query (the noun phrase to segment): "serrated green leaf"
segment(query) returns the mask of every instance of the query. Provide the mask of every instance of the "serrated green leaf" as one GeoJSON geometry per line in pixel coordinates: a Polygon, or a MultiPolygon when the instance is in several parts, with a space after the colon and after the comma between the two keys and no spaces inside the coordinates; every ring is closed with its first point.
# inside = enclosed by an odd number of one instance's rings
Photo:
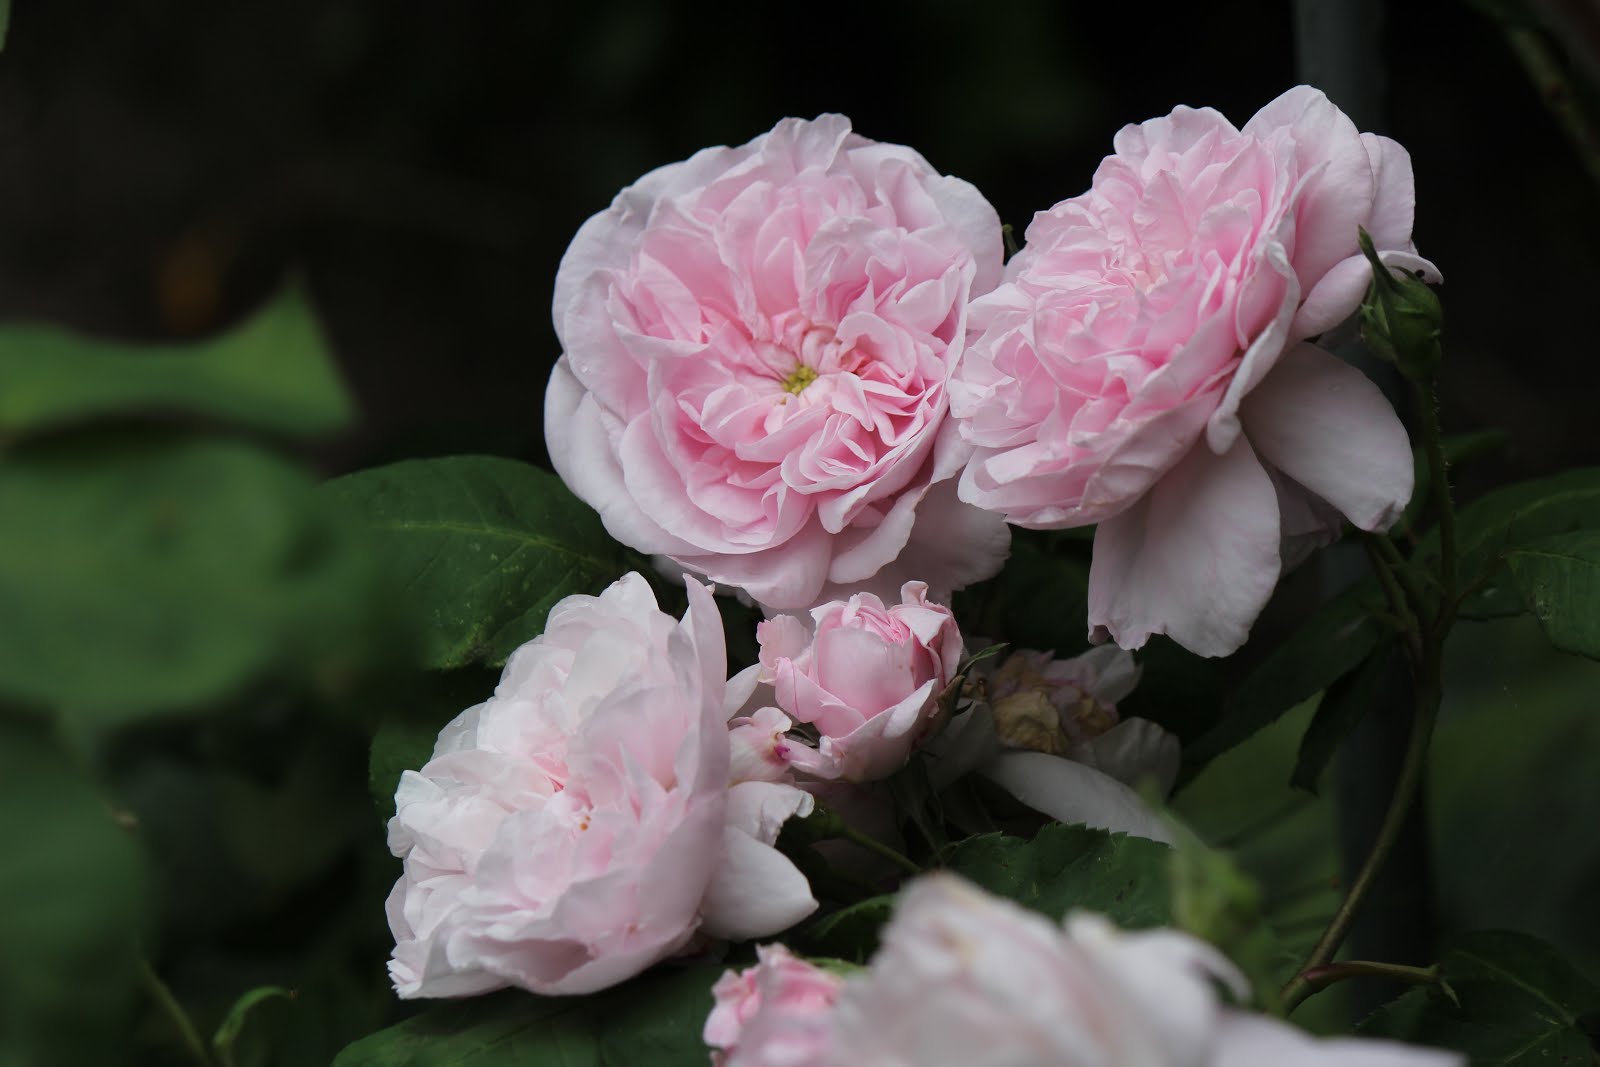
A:
{"type": "Polygon", "coordinates": [[[1467,1054],[1473,1067],[1545,1067],[1554,1063],[1583,1067],[1593,1062],[1597,1050],[1583,1028],[1583,1019],[1600,1008],[1600,988],[1565,962],[1550,946],[1528,935],[1506,931],[1472,933],[1458,938],[1440,960],[1440,971],[1450,991],[1414,989],[1363,1021],[1360,1032],[1457,1050],[1467,1054]]]}
{"type": "Polygon", "coordinates": [[[709,1056],[701,1034],[711,1003],[710,989],[721,972],[720,967],[700,966],[649,974],[611,990],[584,997],[536,997],[518,990],[438,1005],[406,1021],[352,1043],[335,1058],[334,1067],[631,1067],[637,1063],[660,1067],[703,1067],[709,1056]]]}
{"type": "Polygon", "coordinates": [[[960,842],[951,849],[945,866],[988,890],[1058,919],[1074,907],[1100,912],[1124,927],[1146,927],[1165,924],[1170,919],[1169,847],[1156,842],[1079,825],[1051,823],[1030,840],[999,834],[982,835],[960,842]]]}
{"type": "Polygon", "coordinates": [[[1290,780],[1291,787],[1316,794],[1321,774],[1347,736],[1370,711],[1381,708],[1386,712],[1404,712],[1403,703],[1410,697],[1410,680],[1406,664],[1396,645],[1392,642],[1380,646],[1355,670],[1327,687],[1314,715],[1301,740],[1295,765],[1290,780]]]}
{"type": "Polygon", "coordinates": [[[486,455],[404,461],[334,479],[326,490],[360,512],[374,532],[379,551],[405,589],[405,597],[425,628],[421,666],[446,670],[476,663],[500,665],[514,649],[541,632],[549,609],[563,597],[578,593],[597,593],[625,569],[620,549],[608,538],[596,514],[571,494],[557,477],[524,463],[486,455]]]}
{"type": "Polygon", "coordinates": [[[48,1067],[115,1062],[137,997],[139,968],[137,941],[144,923],[145,875],[143,859],[132,836],[114,823],[109,807],[42,731],[0,719],[0,832],[7,844],[7,857],[0,865],[0,1045],[0,1063],[48,1067]]]}
{"type": "MultiPolygon", "coordinates": [[[[1460,510],[1457,523],[1461,578],[1464,585],[1487,573],[1489,579],[1461,605],[1460,614],[1463,618],[1484,619],[1518,615],[1528,609],[1510,572],[1498,563],[1508,550],[1533,541],[1574,530],[1600,528],[1600,468],[1579,468],[1552,476],[1501,487],[1471,502],[1460,510]]],[[[1431,531],[1416,551],[1419,558],[1430,558],[1438,555],[1437,531],[1431,531]]]]}
{"type": "Polygon", "coordinates": [[[216,337],[187,345],[134,345],[89,337],[52,325],[0,327],[0,435],[17,436],[106,416],[142,413],[179,413],[204,417],[287,435],[323,435],[346,425],[353,409],[305,293],[292,286],[243,323],[216,337]]]}
{"type": "Polygon", "coordinates": [[[1600,660],[1600,531],[1585,530],[1530,542],[1509,552],[1507,562],[1528,609],[1537,619],[1553,646],[1563,651],[1600,660]]]}
{"type": "Polygon", "coordinates": [[[199,708],[230,695],[271,668],[316,671],[349,651],[340,641],[371,612],[370,573],[364,555],[314,497],[310,480],[290,464],[241,443],[148,437],[52,439],[11,453],[0,468],[0,649],[0,696],[70,715],[90,727],[114,726],[142,715],[199,708]]]}
{"type": "Polygon", "coordinates": [[[1378,597],[1375,583],[1367,579],[1329,601],[1265,657],[1226,698],[1220,723],[1184,750],[1185,766],[1198,766],[1243,741],[1293,707],[1337,681],[1360,664],[1384,636],[1386,627],[1371,614],[1370,606],[1378,597]]]}

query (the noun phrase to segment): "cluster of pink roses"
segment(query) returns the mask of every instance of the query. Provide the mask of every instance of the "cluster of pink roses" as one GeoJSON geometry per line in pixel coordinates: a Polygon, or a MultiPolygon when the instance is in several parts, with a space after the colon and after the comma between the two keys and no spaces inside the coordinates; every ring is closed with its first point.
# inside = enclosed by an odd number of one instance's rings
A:
{"type": "MultiPolygon", "coordinates": [[[[1162,632],[1203,655],[1239,646],[1286,564],[1335,533],[1341,516],[1368,530],[1392,523],[1412,491],[1407,435],[1374,385],[1308,341],[1352,315],[1371,278],[1356,237],[1364,226],[1390,264],[1432,273],[1411,251],[1412,177],[1398,145],[1359,132],[1317,91],[1287,92],[1239,131],[1215,112],[1185,110],[1123,131],[1088,192],[1035,217],[1026,248],[1002,269],[999,219],[972,185],[938,174],[912,150],[861,139],[840,116],[787,121],[743,147],[711,149],[648,174],[580,229],[557,275],[554,317],[565,350],[546,393],[546,434],[557,471],[618,539],[684,576],[690,606],[680,621],[661,611],[645,578],[631,573],[597,597],[569,597],[552,610],[543,634],[514,652],[493,695],[448,724],[424,767],[401,777],[388,843],[405,868],[389,899],[394,985],[404,997],[469,995],[509,985],[547,994],[591,993],[707,943],[772,937],[817,908],[807,877],[775,845],[786,821],[811,815],[821,797],[857,803],[923,747],[934,787],[977,772],[1053,818],[1167,838],[1128,782],[1173,783],[1177,742],[1155,725],[1116,712],[1139,675],[1127,650],[1162,632]],[[1008,522],[1038,529],[1097,523],[1088,627],[1117,642],[1070,661],[1023,650],[968,672],[948,593],[997,572],[1008,552],[1008,522]],[[758,663],[729,679],[720,614],[696,574],[742,591],[765,608],[758,663]]],[[[1089,917],[1058,928],[936,878],[911,888],[871,970],[846,982],[770,946],[753,971],[723,979],[705,1037],[731,1064],[1136,1062],[1183,1064],[1322,1061],[1324,1046],[1219,1007],[1208,977],[1236,977],[1212,951],[1173,932],[1122,937],[1089,917]],[[992,1043],[1002,1017],[1012,1046],[992,1043]]]]}
{"type": "Polygon", "coordinates": [[[1408,155],[1394,141],[1361,132],[1318,91],[1302,86],[1279,96],[1240,130],[1214,111],[1185,109],[1122,131],[1088,191],[1034,217],[1025,248],[1002,269],[999,218],[973,186],[938,174],[912,150],[862,139],[838,116],[786,121],[743,147],[709,149],[648,174],[581,228],[558,271],[553,316],[564,350],[547,391],[545,432],[556,470],[622,542],[747,593],[770,610],[793,610],[864,588],[886,595],[907,580],[925,581],[938,596],[997,572],[1008,550],[1005,522],[1040,529],[1096,524],[1089,630],[1131,649],[1162,632],[1201,655],[1227,655],[1243,642],[1284,567],[1334,535],[1343,518],[1368,531],[1391,525],[1412,493],[1412,459],[1405,431],[1381,393],[1363,376],[1310,341],[1354,314],[1372,277],[1356,238],[1366,228],[1385,263],[1438,276],[1412,249],[1413,185],[1408,155]]]}
{"type": "Polygon", "coordinates": [[[1159,1067],[1460,1067],[1461,1056],[1375,1040],[1315,1040],[1284,1023],[1228,1007],[1218,998],[1218,982],[1239,997],[1249,992],[1243,976],[1211,946],[1171,929],[1124,934],[1098,915],[1074,913],[1061,926],[975,889],[953,876],[934,874],[906,887],[871,966],[840,974],[795,957],[780,945],[762,946],[755,967],[725,974],[713,989],[715,1002],[703,1030],[715,1067],[1028,1067],[1046,1064],[1136,1064],[1159,1067]]]}

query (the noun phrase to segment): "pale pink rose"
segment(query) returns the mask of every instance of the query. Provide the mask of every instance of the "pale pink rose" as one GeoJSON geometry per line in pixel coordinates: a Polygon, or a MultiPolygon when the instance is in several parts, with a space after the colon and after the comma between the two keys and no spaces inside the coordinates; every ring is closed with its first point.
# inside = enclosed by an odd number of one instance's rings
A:
{"type": "Polygon", "coordinates": [[[802,875],[771,846],[780,812],[808,810],[808,796],[746,797],[730,789],[724,651],[720,617],[705,587],[689,582],[690,607],[681,623],[660,611],[644,578],[630,573],[598,597],[570,596],[551,609],[544,634],[513,652],[492,698],[458,715],[441,733],[429,763],[401,776],[388,842],[405,867],[386,905],[396,945],[389,973],[402,997],[464,996],[513,985],[541,993],[583,993],[614,985],[683,948],[699,929],[748,928],[774,934],[815,907],[802,875]]]}
{"type": "Polygon", "coordinates": [[[739,972],[726,971],[713,988],[714,1005],[705,1023],[703,1038],[714,1050],[711,1057],[714,1067],[809,1067],[825,1063],[831,1020],[831,1010],[844,979],[794,956],[781,944],[757,947],[758,964],[739,972]]]}
{"type": "Polygon", "coordinates": [[[1243,643],[1284,565],[1334,534],[1340,515],[1366,531],[1391,526],[1412,493],[1413,467],[1407,435],[1387,401],[1369,379],[1309,341],[1354,313],[1370,281],[1370,267],[1357,248],[1358,227],[1366,227],[1386,263],[1439,277],[1412,247],[1413,185],[1409,156],[1395,141],[1362,133],[1318,91],[1302,85],[1278,97],[1239,130],[1212,109],[1185,109],[1120,131],[1087,192],[1036,216],[1002,286],[972,306],[968,347],[951,389],[952,412],[976,452],[960,478],[960,497],[1030,528],[1057,528],[1098,523],[1089,590],[1091,632],[1133,649],[1161,632],[1201,655],[1226,655],[1243,643]]]}
{"type": "Polygon", "coordinates": [[[933,875],[910,884],[882,936],[882,947],[866,972],[846,980],[835,1005],[826,1067],[969,1067],[1041,1067],[1048,1064],[1138,1065],[1149,1067],[1326,1067],[1336,1061],[1362,1067],[1461,1067],[1462,1056],[1376,1041],[1317,1042],[1279,1021],[1242,1014],[1220,1001],[1218,982],[1240,997],[1248,991],[1241,974],[1211,946],[1173,929],[1124,934],[1098,915],[1069,916],[1065,929],[949,875],[933,875]]]}
{"type": "Polygon", "coordinates": [[[963,651],[961,636],[949,608],[928,599],[925,583],[909,582],[902,587],[900,604],[888,606],[874,594],[859,593],[844,601],[830,601],[811,610],[812,626],[793,616],[779,615],[758,625],[762,678],[772,684],[778,708],[817,731],[823,767],[813,773],[860,782],[883,778],[904,764],[913,748],[924,739],[937,708],[937,698],[955,677],[963,651]]]}
{"type": "Polygon", "coordinates": [[[742,147],[710,149],[647,174],[581,228],[561,262],[555,286],[554,323],[564,350],[546,394],[545,434],[555,469],[621,542],[745,591],[770,609],[804,609],[824,598],[824,587],[924,578],[943,591],[995,574],[1008,551],[1008,532],[997,518],[957,500],[954,479],[970,452],[948,421],[947,379],[965,344],[967,300],[994,287],[1001,275],[1001,234],[995,211],[968,182],[939,175],[913,150],[860,138],[841,115],[825,115],[814,121],[788,120],[742,147]]]}

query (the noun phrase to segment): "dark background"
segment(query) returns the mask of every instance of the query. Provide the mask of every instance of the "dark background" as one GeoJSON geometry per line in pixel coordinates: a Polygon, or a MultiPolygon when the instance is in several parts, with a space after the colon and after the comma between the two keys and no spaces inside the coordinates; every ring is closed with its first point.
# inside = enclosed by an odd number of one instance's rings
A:
{"type": "MultiPolygon", "coordinates": [[[[0,70],[0,316],[69,322],[99,332],[142,338],[204,334],[237,317],[292,271],[307,279],[364,416],[360,428],[322,453],[330,471],[399,455],[475,449],[541,458],[540,395],[557,347],[547,311],[555,265],[576,227],[639,174],[711,144],[745,142],[785,116],[843,111],[867,137],[915,145],[939,169],[974,181],[1020,233],[1033,212],[1083,190],[1116,129],[1183,104],[1215,106],[1237,123],[1296,81],[1291,4],[1235,1],[1196,5],[1072,5],[1039,0],[982,5],[946,0],[907,5],[683,5],[644,0],[427,4],[379,0],[284,0],[251,2],[20,0],[0,70]]],[[[1600,458],[1584,405],[1600,371],[1587,351],[1600,223],[1594,187],[1491,19],[1461,1],[1390,3],[1381,66],[1387,73],[1387,132],[1411,149],[1418,183],[1417,245],[1443,267],[1449,334],[1446,424],[1507,426],[1516,444],[1504,476],[1600,458]]]]}
{"type": "MultiPolygon", "coordinates": [[[[327,475],[406,456],[481,450],[543,461],[542,391],[557,350],[548,310],[557,262],[579,224],[645,171],[713,144],[746,142],[785,116],[843,111],[866,137],[916,146],[938,169],[973,181],[1020,234],[1033,213],[1084,189],[1117,128],[1187,105],[1213,105],[1239,124],[1298,79],[1291,3],[1226,0],[1200,5],[926,2],[878,6],[674,4],[637,0],[422,3],[382,0],[15,0],[10,37],[0,58],[0,320],[48,320],[131,340],[202,337],[233,323],[293,276],[309,288],[361,413],[354,427],[309,453],[327,475]]],[[[1600,460],[1592,403],[1600,371],[1590,351],[1600,240],[1597,186],[1513,53],[1502,24],[1463,0],[1395,0],[1371,67],[1386,81],[1384,131],[1412,151],[1417,183],[1417,246],[1445,272],[1446,362],[1442,399],[1447,430],[1508,428],[1510,452],[1458,475],[1462,492],[1600,460]]],[[[379,903],[396,873],[364,792],[365,736],[265,710],[208,731],[135,737],[152,752],[126,790],[156,866],[159,904],[147,954],[208,1032],[240,991],[264,982],[296,987],[299,1002],[267,1007],[260,1063],[310,1064],[397,1015],[380,966],[388,945],[379,903]],[[208,761],[249,769],[251,834],[192,828],[187,818],[219,807],[208,761]]],[[[1551,654],[1528,619],[1462,628],[1449,662],[1450,694],[1436,752],[1431,838],[1441,927],[1513,926],[1546,936],[1592,968],[1600,965],[1600,853],[1597,848],[1600,667],[1551,654]]],[[[1331,907],[1337,865],[1332,805],[1296,793],[1287,815],[1239,846],[1241,862],[1266,884],[1273,917],[1313,935],[1331,907]]],[[[1283,796],[1305,711],[1230,754],[1178,801],[1179,810],[1214,841],[1259,823],[1261,796],[1283,796]]],[[[172,1027],[147,1010],[140,1062],[175,1061],[172,1027]]]]}

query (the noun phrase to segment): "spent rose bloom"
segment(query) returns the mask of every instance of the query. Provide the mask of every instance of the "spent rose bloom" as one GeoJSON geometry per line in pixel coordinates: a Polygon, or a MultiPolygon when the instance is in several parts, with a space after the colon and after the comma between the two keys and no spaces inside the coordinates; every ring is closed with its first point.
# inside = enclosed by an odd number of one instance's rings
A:
{"type": "Polygon", "coordinates": [[[799,722],[811,725],[820,736],[818,765],[801,767],[817,776],[863,782],[885,777],[901,766],[925,735],[937,710],[937,698],[955,677],[964,649],[951,609],[928,598],[926,584],[913,581],[902,586],[900,603],[890,606],[873,593],[858,593],[847,600],[824,603],[811,611],[811,627],[795,616],[778,615],[758,625],[761,677],[772,685],[777,707],[799,722]]]}
{"type": "Polygon", "coordinates": [[[1009,534],[998,518],[956,500],[955,479],[969,451],[947,418],[949,373],[963,352],[968,299],[993,288],[1001,274],[1001,237],[997,214],[971,184],[938,174],[913,150],[856,136],[843,116],[825,115],[813,121],[789,119],[744,146],[713,148],[647,174],[581,227],[562,261],[555,284],[554,321],[563,349],[547,390],[545,424],[551,459],[564,481],[598,512],[617,540],[743,590],[771,609],[805,609],[822,599],[829,584],[889,589],[914,576],[947,590],[990,576],[1005,558],[1009,534]]]}
{"type": "Polygon", "coordinates": [[[1135,1064],[1158,1067],[1460,1067],[1465,1059],[1453,1054],[1373,1040],[1322,1041],[1308,1037],[1286,1023],[1237,1011],[1221,1002],[1216,981],[1242,996],[1248,989],[1241,974],[1211,946],[1173,929],[1124,934],[1101,916],[1076,913],[1060,926],[949,875],[932,875],[907,887],[868,970],[845,981],[834,1009],[828,1058],[816,1062],[833,1067],[969,1067],[1039,1067],[1046,1064],[1135,1064]]]}
{"type": "Polygon", "coordinates": [[[1414,194],[1409,155],[1390,139],[1362,133],[1319,91],[1301,85],[1268,104],[1240,130],[1214,110],[1185,108],[1119,132],[1089,191],[1036,216],[1002,286],[971,308],[968,347],[951,389],[952,412],[976,452],[960,478],[960,497],[1030,528],[1057,528],[1098,523],[1089,589],[1091,631],[1132,649],[1161,632],[1203,656],[1228,654],[1242,644],[1285,565],[1334,535],[1341,515],[1363,530],[1387,529],[1411,496],[1413,472],[1408,436],[1380,391],[1360,373],[1309,341],[1353,315],[1372,277],[1358,246],[1358,228],[1367,229],[1386,264],[1439,277],[1411,246],[1414,194]]]}
{"type": "Polygon", "coordinates": [[[1163,796],[1173,788],[1180,766],[1178,739],[1150,720],[1120,717],[1116,704],[1134,690],[1141,671],[1128,651],[1106,644],[1074,657],[1056,660],[1050,652],[1017,649],[1000,660],[979,661],[969,676],[963,709],[929,745],[931,781],[939,788],[968,773],[981,774],[1026,805],[1063,823],[1078,823],[1170,843],[1172,827],[1147,805],[1137,789],[1153,783],[1163,796]]]}
{"type": "Polygon", "coordinates": [[[714,1005],[704,1025],[703,1038],[712,1049],[713,1067],[803,1067],[824,1062],[829,1036],[831,1010],[844,979],[793,955],[781,944],[757,947],[758,964],[738,972],[726,971],[713,988],[714,1005]]]}
{"type": "Polygon", "coordinates": [[[809,810],[809,799],[795,790],[753,796],[729,788],[729,746],[724,699],[726,664],[720,616],[705,587],[689,582],[690,608],[680,623],[659,610],[645,579],[630,573],[597,597],[570,596],[552,608],[543,634],[513,652],[491,699],[467,710],[445,727],[427,764],[401,776],[388,842],[405,867],[386,904],[396,944],[389,972],[402,997],[464,996],[513,985],[541,993],[584,993],[610,986],[681,950],[698,931],[734,930],[745,936],[779,931],[815,907],[802,876],[770,846],[782,818],[809,810]]]}

